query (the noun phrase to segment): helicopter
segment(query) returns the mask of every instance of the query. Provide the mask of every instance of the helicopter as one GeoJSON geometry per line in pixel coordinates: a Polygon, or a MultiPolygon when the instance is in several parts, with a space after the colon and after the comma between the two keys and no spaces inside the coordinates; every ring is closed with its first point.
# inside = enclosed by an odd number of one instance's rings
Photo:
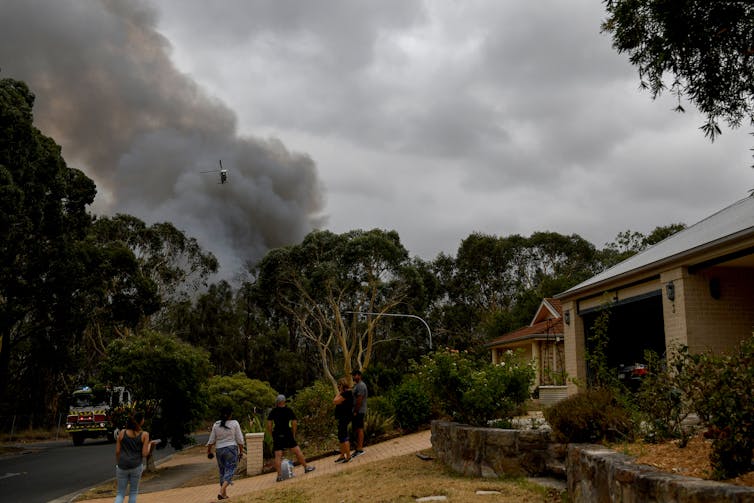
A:
{"type": "Polygon", "coordinates": [[[220,169],[204,171],[201,171],[201,173],[219,173],[220,175],[220,179],[219,183],[224,185],[227,181],[228,174],[227,176],[228,170],[224,168],[223,168],[221,159],[219,162],[220,169]]]}

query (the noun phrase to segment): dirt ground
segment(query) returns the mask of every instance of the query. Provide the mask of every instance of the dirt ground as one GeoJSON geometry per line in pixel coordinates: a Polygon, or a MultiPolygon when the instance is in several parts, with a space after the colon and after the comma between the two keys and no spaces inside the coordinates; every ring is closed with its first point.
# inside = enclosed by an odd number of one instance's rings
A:
{"type": "MultiPolygon", "coordinates": [[[[616,451],[636,457],[637,463],[653,466],[663,471],[710,480],[712,471],[709,459],[711,447],[711,440],[704,439],[701,432],[691,438],[686,448],[680,448],[677,441],[653,444],[639,442],[630,444],[616,445],[612,447],[616,451]]],[[[736,478],[722,481],[726,483],[754,487],[754,470],[736,478]]]]}

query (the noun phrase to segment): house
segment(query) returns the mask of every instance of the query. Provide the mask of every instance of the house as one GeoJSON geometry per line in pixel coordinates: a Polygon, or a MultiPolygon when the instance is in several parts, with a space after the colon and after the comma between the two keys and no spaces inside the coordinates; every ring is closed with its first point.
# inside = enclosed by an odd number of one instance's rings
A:
{"type": "Polygon", "coordinates": [[[563,315],[565,361],[569,395],[578,390],[573,381],[587,382],[586,354],[594,331],[594,322],[602,309],[609,308],[607,359],[610,367],[643,361],[645,350],[652,350],[661,356],[676,344],[687,346],[692,353],[707,351],[726,352],[751,335],[754,324],[754,197],[746,197],[599,274],[554,297],[561,302],[563,315]]]}
{"type": "Polygon", "coordinates": [[[529,325],[490,341],[486,346],[490,349],[493,363],[498,364],[503,358],[504,353],[510,350],[520,352],[525,361],[531,361],[535,363],[535,377],[534,386],[539,392],[540,400],[543,404],[548,405],[566,396],[562,310],[560,301],[552,298],[545,298],[541,303],[529,325]]]}

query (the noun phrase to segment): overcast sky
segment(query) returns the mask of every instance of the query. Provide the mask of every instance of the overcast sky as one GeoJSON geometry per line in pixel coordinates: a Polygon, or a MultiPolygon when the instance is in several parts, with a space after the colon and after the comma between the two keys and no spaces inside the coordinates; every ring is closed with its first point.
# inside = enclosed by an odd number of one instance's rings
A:
{"type": "Polygon", "coordinates": [[[0,76],[26,80],[37,95],[36,117],[39,127],[58,141],[69,164],[89,174],[98,183],[97,213],[128,212],[149,222],[170,220],[220,257],[226,275],[275,246],[298,242],[310,229],[323,228],[339,233],[354,229],[396,229],[410,254],[432,260],[440,251],[454,255],[461,241],[475,231],[501,236],[546,231],[580,235],[601,248],[626,228],[646,233],[658,225],[695,222],[745,196],[754,185],[750,130],[725,131],[713,144],[698,130],[704,119],[686,102],[687,114],[673,113],[676,103],[671,95],[655,101],[639,88],[637,72],[600,31],[605,6],[598,0],[438,0],[200,1],[0,0],[0,76]],[[221,158],[229,173],[228,183],[220,186],[212,173],[221,158]]]}

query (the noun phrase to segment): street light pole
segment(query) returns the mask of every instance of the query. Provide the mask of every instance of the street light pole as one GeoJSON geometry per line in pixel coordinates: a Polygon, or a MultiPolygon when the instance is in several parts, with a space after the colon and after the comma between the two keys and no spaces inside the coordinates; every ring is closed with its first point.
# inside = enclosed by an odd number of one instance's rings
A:
{"type": "Polygon", "coordinates": [[[424,319],[418,316],[409,314],[382,313],[369,312],[352,311],[344,311],[344,313],[351,314],[358,314],[380,316],[405,317],[417,319],[423,323],[426,328],[428,332],[429,340],[428,338],[429,345],[429,349],[432,350],[432,335],[430,327],[424,319]]]}

